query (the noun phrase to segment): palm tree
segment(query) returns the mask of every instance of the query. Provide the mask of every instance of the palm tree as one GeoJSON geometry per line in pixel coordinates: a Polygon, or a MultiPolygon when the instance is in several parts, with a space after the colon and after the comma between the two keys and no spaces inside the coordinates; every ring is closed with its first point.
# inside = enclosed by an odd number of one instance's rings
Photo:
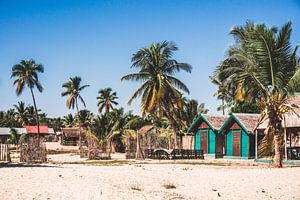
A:
{"type": "Polygon", "coordinates": [[[91,124],[94,117],[94,114],[90,111],[86,109],[82,110],[80,110],[79,114],[80,115],[75,117],[79,117],[80,121],[81,127],[86,128],[90,127],[91,124]]]}
{"type": "Polygon", "coordinates": [[[132,68],[138,68],[139,72],[130,74],[123,76],[121,80],[130,80],[143,82],[140,88],[137,89],[128,102],[129,106],[135,98],[141,96],[142,114],[150,113],[156,110],[160,113],[163,113],[168,119],[174,132],[175,149],[177,146],[177,129],[174,117],[174,111],[178,109],[182,109],[182,93],[178,90],[189,93],[188,87],[173,75],[182,70],[191,73],[192,66],[186,63],[180,63],[173,59],[172,58],[173,53],[178,50],[177,46],[171,42],[165,41],[161,43],[153,43],[150,47],[141,49],[133,55],[132,62],[132,68]]]}
{"type": "MultiPolygon", "coordinates": [[[[75,76],[76,77],[71,77],[69,81],[64,83],[63,83],[62,87],[66,89],[66,90],[61,93],[61,95],[62,97],[67,96],[69,96],[66,102],[66,106],[70,109],[72,108],[73,110],[76,106],[77,113],[77,117],[79,129],[79,132],[81,129],[80,118],[78,117],[80,112],[78,104],[78,99],[81,101],[85,108],[86,106],[85,102],[84,100],[80,94],[81,91],[87,87],[89,87],[89,85],[85,85],[81,86],[81,77],[75,76]]],[[[80,138],[80,149],[82,145],[82,139],[80,134],[79,140],[80,138]]]]}
{"type": "Polygon", "coordinates": [[[29,124],[28,116],[29,118],[28,114],[28,110],[23,101],[19,101],[17,105],[14,105],[14,107],[16,111],[16,116],[18,120],[21,124],[23,126],[24,126],[29,124]]]}
{"type": "Polygon", "coordinates": [[[97,98],[98,100],[98,106],[99,112],[103,112],[102,111],[105,107],[105,112],[109,112],[111,108],[112,109],[113,109],[113,105],[118,105],[118,102],[116,102],[116,99],[118,99],[117,94],[116,92],[112,92],[112,89],[110,88],[105,88],[100,90],[99,90],[98,94],[99,94],[97,98]]]}
{"type": "Polygon", "coordinates": [[[215,74],[212,76],[210,76],[212,83],[219,87],[216,93],[214,93],[214,97],[215,95],[219,101],[220,99],[222,103],[221,104],[217,109],[218,111],[221,110],[222,110],[222,114],[225,115],[225,109],[231,106],[233,102],[233,96],[232,91],[234,90],[232,87],[232,83],[231,85],[229,81],[223,80],[224,78],[222,77],[220,72],[221,68],[218,69],[220,70],[216,70],[215,74]]]}
{"type": "Polygon", "coordinates": [[[197,100],[193,99],[189,99],[184,97],[184,106],[182,111],[177,113],[177,119],[181,121],[181,131],[184,133],[186,133],[188,127],[198,118],[200,114],[207,114],[209,110],[205,108],[205,104],[204,103],[200,103],[200,105],[197,100]]]}
{"type": "Polygon", "coordinates": [[[75,122],[73,115],[71,114],[69,114],[63,117],[63,125],[66,127],[72,127],[74,124],[74,120],[75,122]]]}
{"type": "Polygon", "coordinates": [[[38,64],[32,59],[30,60],[21,60],[19,64],[17,64],[12,67],[12,73],[11,78],[16,78],[12,84],[17,85],[16,92],[18,96],[24,91],[25,86],[27,86],[30,90],[33,101],[35,111],[36,119],[36,123],[38,127],[38,136],[40,132],[39,121],[38,111],[37,108],[36,101],[33,90],[36,87],[40,93],[44,90],[38,78],[38,73],[42,73],[44,72],[44,68],[42,64],[38,64]]]}
{"type": "Polygon", "coordinates": [[[292,49],[290,38],[292,29],[290,21],[283,25],[279,30],[275,27],[270,28],[263,24],[254,24],[248,21],[245,26],[237,26],[232,29],[230,33],[235,37],[235,45],[230,47],[228,51],[228,57],[222,62],[223,68],[221,73],[236,86],[235,100],[247,98],[251,102],[258,102],[261,106],[261,122],[267,119],[269,120],[268,127],[269,132],[274,138],[274,147],[275,151],[274,160],[275,167],[282,167],[281,144],[281,140],[283,132],[282,122],[284,113],[294,108],[293,106],[286,103],[289,92],[293,92],[300,87],[300,71],[299,60],[296,54],[297,48],[292,49]]]}

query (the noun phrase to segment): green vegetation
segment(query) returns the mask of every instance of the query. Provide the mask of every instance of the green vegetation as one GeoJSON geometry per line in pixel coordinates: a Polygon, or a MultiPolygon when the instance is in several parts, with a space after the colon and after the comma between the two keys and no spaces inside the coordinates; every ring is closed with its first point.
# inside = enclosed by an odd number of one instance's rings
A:
{"type": "Polygon", "coordinates": [[[190,64],[177,62],[176,60],[172,59],[173,53],[178,50],[177,46],[171,42],[165,41],[161,43],[153,43],[147,48],[142,48],[133,55],[132,62],[132,68],[136,68],[140,71],[123,76],[121,80],[129,80],[142,82],[142,85],[136,91],[128,101],[129,106],[136,97],[142,96],[141,101],[142,113],[143,117],[147,113],[157,112],[161,116],[166,116],[172,129],[173,129],[174,135],[175,148],[178,147],[177,134],[178,136],[178,130],[176,126],[175,111],[183,108],[183,101],[181,91],[189,93],[189,90],[183,82],[175,77],[173,75],[182,70],[191,73],[192,68],[190,64]]]}
{"type": "Polygon", "coordinates": [[[115,106],[119,104],[118,103],[116,100],[118,99],[117,94],[116,92],[112,92],[112,89],[110,88],[104,88],[106,89],[102,89],[98,91],[99,96],[97,97],[98,101],[98,107],[100,114],[105,107],[105,112],[107,113],[113,108],[114,104],[115,106]]]}
{"type": "Polygon", "coordinates": [[[282,156],[281,155],[281,140],[283,133],[282,122],[283,118],[283,114],[294,108],[294,106],[287,104],[287,100],[289,92],[295,92],[299,89],[300,81],[300,69],[299,65],[300,61],[296,54],[297,47],[293,48],[290,42],[290,36],[292,31],[291,22],[284,24],[281,28],[273,27],[268,27],[264,24],[255,24],[248,22],[243,26],[236,26],[232,28],[231,33],[235,40],[235,44],[228,49],[227,56],[217,68],[214,77],[220,80],[219,91],[222,95],[217,97],[225,99],[229,99],[229,103],[234,104],[242,102],[246,102],[250,105],[257,105],[261,114],[261,122],[269,120],[268,128],[269,132],[274,138],[275,153],[274,158],[274,166],[281,167],[282,156]],[[230,89],[223,90],[223,87],[230,89]],[[223,98],[223,93],[227,98],[223,98]]]}
{"type": "MultiPolygon", "coordinates": [[[[79,130],[81,129],[81,123],[80,112],[78,104],[78,99],[81,101],[85,108],[86,106],[85,102],[83,98],[80,94],[81,91],[87,87],[89,87],[89,85],[85,85],[81,86],[81,77],[76,76],[72,78],[67,82],[63,83],[62,87],[66,89],[66,90],[61,93],[61,95],[62,97],[67,96],[69,96],[66,102],[66,106],[70,109],[72,108],[73,110],[76,106],[77,113],[77,117],[79,130]]],[[[82,144],[82,138],[80,134],[79,141],[81,147],[82,144]]]]}
{"type": "MultiPolygon", "coordinates": [[[[135,115],[130,111],[126,112],[123,108],[118,107],[118,94],[110,88],[100,89],[97,95],[99,113],[95,114],[86,109],[79,110],[79,100],[86,108],[86,104],[80,93],[90,85],[81,85],[81,78],[77,76],[73,77],[62,85],[64,90],[60,96],[67,97],[66,106],[77,111],[75,115],[70,114],[56,118],[48,118],[46,114],[37,109],[36,100],[34,93],[34,87],[41,93],[43,88],[39,80],[39,74],[44,72],[43,64],[38,64],[33,60],[22,60],[11,68],[17,95],[21,94],[27,86],[30,90],[34,106],[28,105],[21,101],[14,105],[12,109],[5,111],[0,111],[0,127],[21,127],[27,125],[47,125],[57,131],[64,127],[78,127],[91,134],[99,140],[113,141],[116,150],[124,153],[124,135],[129,134],[136,136],[137,130],[146,125],[152,125],[160,130],[159,142],[170,147],[172,136],[175,144],[173,147],[177,148],[179,144],[177,136],[185,134],[188,127],[200,114],[208,112],[204,104],[184,96],[189,93],[188,87],[175,75],[182,71],[191,73],[193,67],[187,63],[178,62],[173,56],[179,48],[172,42],[162,41],[140,49],[133,55],[131,68],[135,71],[122,77],[121,81],[133,81],[141,83],[140,87],[136,90],[128,101],[129,106],[136,99],[140,97],[141,101],[141,116],[135,115]]],[[[225,113],[226,108],[229,112],[240,112],[261,113],[260,123],[269,119],[268,130],[270,135],[265,146],[267,150],[274,146],[274,165],[281,168],[281,146],[283,133],[282,122],[284,113],[293,110],[295,106],[287,104],[287,99],[290,93],[299,92],[300,86],[300,60],[297,54],[297,46],[293,47],[290,41],[292,26],[290,22],[285,24],[280,28],[247,22],[244,26],[234,26],[230,32],[236,42],[228,48],[225,58],[217,68],[210,79],[218,88],[214,96],[222,102],[218,109],[225,113]]],[[[15,143],[19,139],[13,130],[8,142],[15,143]]]]}
{"type": "Polygon", "coordinates": [[[37,108],[36,101],[33,90],[36,87],[40,93],[44,90],[38,78],[38,73],[43,73],[44,69],[43,65],[39,64],[36,64],[34,60],[21,60],[19,64],[14,65],[12,69],[12,73],[11,78],[16,78],[13,84],[17,86],[16,91],[16,93],[18,96],[25,90],[23,89],[27,86],[30,90],[33,101],[36,119],[36,123],[38,126],[38,133],[40,133],[39,122],[39,117],[37,108]]]}

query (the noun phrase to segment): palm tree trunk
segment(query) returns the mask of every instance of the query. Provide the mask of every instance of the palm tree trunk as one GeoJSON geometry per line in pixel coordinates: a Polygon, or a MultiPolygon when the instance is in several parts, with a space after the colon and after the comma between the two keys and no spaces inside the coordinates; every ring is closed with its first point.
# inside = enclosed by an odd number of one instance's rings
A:
{"type": "Polygon", "coordinates": [[[224,116],[225,114],[224,102],[224,98],[222,98],[222,112],[224,116]]]}
{"type": "Polygon", "coordinates": [[[279,134],[275,134],[274,137],[275,154],[274,157],[274,167],[281,168],[282,168],[282,162],[281,147],[281,141],[280,136],[279,134]]]}
{"type": "Polygon", "coordinates": [[[178,142],[177,131],[174,120],[173,119],[169,111],[167,110],[169,109],[164,110],[166,111],[166,115],[173,130],[174,136],[173,134],[174,140],[175,145],[174,146],[176,150],[178,147],[178,142]]]}
{"type": "Polygon", "coordinates": [[[77,98],[76,97],[75,102],[77,113],[78,122],[79,134],[79,144],[80,156],[82,159],[83,155],[81,154],[82,144],[81,129],[80,115],[80,111],[79,110],[77,98]]]}
{"type": "Polygon", "coordinates": [[[31,86],[30,89],[30,90],[32,97],[35,110],[36,120],[37,125],[38,129],[38,143],[39,141],[40,130],[39,121],[38,110],[37,109],[35,97],[31,86]]]}

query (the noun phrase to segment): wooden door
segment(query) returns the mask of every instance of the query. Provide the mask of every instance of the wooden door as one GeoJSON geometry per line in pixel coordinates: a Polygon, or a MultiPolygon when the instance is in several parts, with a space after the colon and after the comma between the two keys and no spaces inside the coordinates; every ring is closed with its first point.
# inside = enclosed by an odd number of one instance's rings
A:
{"type": "Polygon", "coordinates": [[[202,149],[204,154],[208,153],[207,152],[207,131],[203,132],[201,132],[201,149],[202,149]]]}
{"type": "Polygon", "coordinates": [[[240,156],[240,146],[241,132],[239,131],[234,131],[233,134],[233,156],[240,156]]]}

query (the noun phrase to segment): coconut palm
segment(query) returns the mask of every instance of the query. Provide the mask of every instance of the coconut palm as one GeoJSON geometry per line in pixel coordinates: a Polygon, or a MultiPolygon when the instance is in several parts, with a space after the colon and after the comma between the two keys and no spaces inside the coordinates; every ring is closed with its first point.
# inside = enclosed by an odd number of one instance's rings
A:
{"type": "Polygon", "coordinates": [[[17,130],[13,128],[10,128],[10,132],[9,130],[10,134],[8,138],[7,137],[7,142],[8,144],[12,144],[18,146],[20,137],[20,135],[18,135],[17,130]]]}
{"type": "Polygon", "coordinates": [[[24,126],[29,124],[29,122],[28,118],[29,118],[28,114],[28,110],[23,101],[19,101],[17,105],[15,103],[14,107],[16,111],[16,115],[17,119],[23,127],[24,126]]]}
{"type": "Polygon", "coordinates": [[[14,109],[10,109],[5,112],[3,111],[0,112],[0,126],[3,127],[22,127],[22,124],[17,120],[16,113],[14,109]]]}
{"type": "MultiPolygon", "coordinates": [[[[85,102],[82,96],[80,95],[81,91],[87,87],[89,87],[89,85],[85,85],[81,86],[81,77],[75,76],[76,77],[71,77],[69,81],[64,83],[63,83],[62,87],[66,89],[66,90],[61,93],[61,97],[68,96],[68,98],[66,102],[66,106],[70,109],[74,109],[76,107],[77,112],[77,116],[79,116],[79,111],[80,113],[78,102],[78,98],[82,103],[85,108],[86,106],[85,102]]],[[[77,117],[78,122],[79,130],[81,130],[81,126],[79,117],[77,117]]],[[[80,148],[82,144],[81,139],[82,141],[81,134],[79,138],[80,140],[80,148]]]]}
{"type": "MultiPolygon", "coordinates": [[[[86,128],[90,127],[91,124],[94,117],[94,114],[90,111],[86,109],[82,109],[84,110],[80,110],[79,115],[79,116],[81,127],[86,128]]],[[[77,115],[76,117],[78,117],[77,115]]]]}
{"type": "Polygon", "coordinates": [[[38,112],[37,108],[36,101],[33,90],[36,87],[39,92],[43,92],[43,88],[40,82],[38,77],[38,73],[42,73],[44,72],[44,68],[42,64],[38,64],[32,59],[30,60],[21,60],[19,64],[14,65],[12,68],[12,73],[11,78],[16,78],[13,84],[17,86],[16,91],[16,92],[18,96],[23,92],[25,87],[27,86],[30,90],[33,101],[34,107],[35,109],[36,123],[38,127],[38,134],[40,133],[39,120],[38,112]]]}
{"type": "Polygon", "coordinates": [[[296,54],[297,47],[293,49],[290,40],[292,28],[290,22],[283,25],[279,30],[275,27],[270,28],[263,24],[254,24],[248,21],[245,26],[234,26],[230,33],[235,37],[235,45],[230,47],[228,51],[228,56],[222,63],[223,67],[222,74],[236,86],[235,100],[246,99],[250,102],[257,101],[262,107],[261,118],[261,122],[267,119],[269,120],[268,128],[269,132],[274,138],[274,147],[275,151],[274,160],[274,165],[281,168],[281,140],[283,132],[282,123],[284,113],[294,108],[293,106],[286,103],[289,92],[292,92],[299,88],[300,80],[300,73],[299,60],[296,54]]]}
{"type": "Polygon", "coordinates": [[[63,117],[63,125],[66,127],[72,127],[74,124],[74,120],[75,122],[73,115],[71,114],[69,114],[63,117]]]}
{"type": "Polygon", "coordinates": [[[121,80],[130,80],[143,82],[142,84],[131,97],[128,102],[129,106],[135,98],[141,96],[142,114],[150,113],[156,109],[160,113],[166,115],[174,132],[175,147],[177,147],[177,129],[174,117],[172,113],[178,109],[182,109],[182,95],[180,91],[189,93],[188,87],[173,75],[182,70],[191,73],[192,66],[186,63],[180,63],[172,58],[174,52],[178,50],[177,46],[171,42],[165,41],[161,43],[153,43],[149,48],[142,48],[132,56],[132,68],[137,68],[140,70],[136,73],[134,73],[123,76],[121,80]]]}
{"type": "Polygon", "coordinates": [[[102,111],[105,107],[105,112],[109,112],[110,110],[111,108],[112,110],[114,105],[118,105],[118,102],[115,101],[118,99],[117,94],[116,92],[112,92],[112,89],[110,88],[105,88],[100,90],[99,90],[98,94],[99,94],[97,98],[98,100],[98,106],[99,112],[103,112],[102,111]]]}
{"type": "Polygon", "coordinates": [[[216,96],[219,101],[220,99],[222,103],[221,104],[217,109],[218,111],[222,110],[222,114],[225,115],[225,109],[229,107],[233,104],[233,96],[232,91],[234,91],[233,87],[232,89],[232,84],[230,84],[230,82],[226,80],[222,80],[225,78],[221,77],[220,69],[220,70],[216,70],[216,71],[213,76],[210,77],[211,80],[213,84],[215,84],[218,88],[217,92],[213,94],[216,96]]]}

